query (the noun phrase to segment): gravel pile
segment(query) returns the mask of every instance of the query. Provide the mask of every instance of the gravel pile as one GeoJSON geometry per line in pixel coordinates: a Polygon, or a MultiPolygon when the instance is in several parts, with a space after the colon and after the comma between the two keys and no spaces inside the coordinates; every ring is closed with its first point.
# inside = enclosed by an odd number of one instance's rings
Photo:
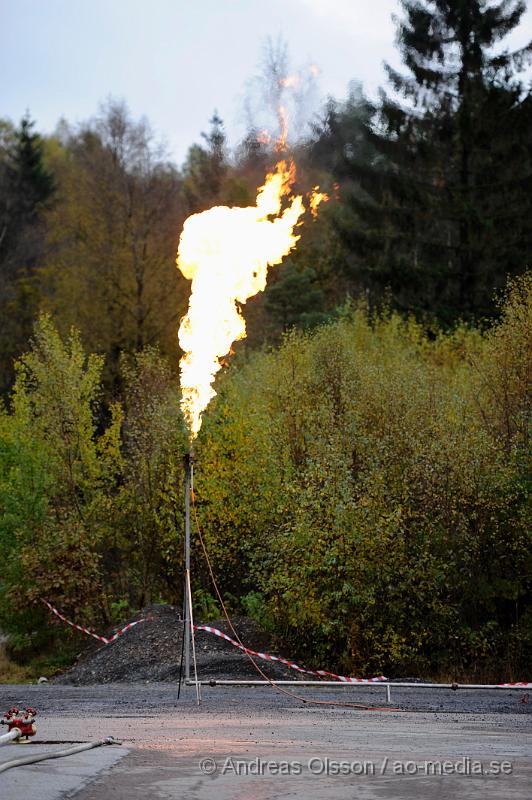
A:
{"type": "MultiPolygon", "coordinates": [[[[181,654],[183,625],[178,609],[170,605],[157,605],[144,610],[142,616],[150,615],[152,619],[136,626],[109,645],[90,644],[72,668],[54,679],[54,683],[81,685],[117,682],[161,682],[178,680],[181,654]]],[[[241,678],[262,679],[246,655],[221,638],[206,632],[198,631],[195,638],[198,674],[198,679],[236,679],[241,678]]],[[[270,635],[253,619],[246,617],[233,617],[232,622],[244,645],[254,650],[275,653],[270,635]]],[[[269,677],[276,679],[298,679],[299,673],[278,664],[259,660],[259,664],[269,677]]],[[[226,620],[214,620],[207,623],[234,638],[226,620]]]]}

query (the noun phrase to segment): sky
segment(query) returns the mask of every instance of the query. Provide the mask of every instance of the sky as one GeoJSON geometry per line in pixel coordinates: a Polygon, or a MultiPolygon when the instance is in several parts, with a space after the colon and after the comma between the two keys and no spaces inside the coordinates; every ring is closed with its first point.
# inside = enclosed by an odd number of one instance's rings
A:
{"type": "MultiPolygon", "coordinates": [[[[41,131],[51,133],[61,117],[75,124],[94,116],[100,103],[111,97],[124,99],[135,119],[145,114],[157,135],[167,143],[171,157],[181,164],[191,143],[199,140],[215,108],[223,119],[231,143],[235,145],[245,132],[244,99],[247,85],[257,69],[265,39],[281,36],[287,43],[293,70],[313,64],[318,67],[317,88],[318,98],[345,97],[350,80],[360,81],[371,96],[385,81],[383,61],[401,65],[394,44],[395,29],[391,16],[399,11],[399,0],[205,0],[10,0],[0,0],[0,116],[18,121],[27,109],[41,131]]],[[[519,29],[507,39],[509,46],[520,46],[532,37],[532,10],[529,5],[519,29]]]]}

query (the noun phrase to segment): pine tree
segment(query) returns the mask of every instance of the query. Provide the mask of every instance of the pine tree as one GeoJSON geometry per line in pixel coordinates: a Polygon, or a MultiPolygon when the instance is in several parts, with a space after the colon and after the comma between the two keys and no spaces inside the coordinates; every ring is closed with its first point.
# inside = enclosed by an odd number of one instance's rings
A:
{"type": "Polygon", "coordinates": [[[27,114],[21,121],[20,127],[16,135],[16,145],[13,162],[14,183],[19,190],[18,204],[21,212],[25,213],[28,220],[34,219],[40,204],[44,203],[53,194],[55,186],[53,177],[44,165],[43,158],[43,143],[39,134],[33,132],[34,123],[27,114]]]}
{"type": "Polygon", "coordinates": [[[201,134],[204,141],[204,145],[194,144],[189,148],[183,168],[183,179],[182,192],[185,215],[203,211],[215,205],[249,205],[254,196],[229,160],[227,142],[223,122],[216,111],[210,120],[210,130],[201,134]]]}
{"type": "Polygon", "coordinates": [[[310,329],[325,321],[328,317],[325,311],[325,295],[317,280],[316,272],[310,266],[300,268],[289,260],[283,267],[281,273],[276,279],[270,280],[264,295],[265,300],[264,304],[273,324],[271,334],[278,334],[294,327],[310,329]]]}
{"type": "Polygon", "coordinates": [[[26,114],[18,128],[10,131],[4,126],[5,135],[0,150],[0,314],[3,321],[0,337],[0,391],[4,391],[10,386],[13,379],[13,359],[27,347],[39,301],[39,289],[35,271],[44,253],[45,241],[41,212],[54,195],[55,183],[52,175],[44,163],[43,142],[40,136],[33,131],[34,123],[26,114]]]}
{"type": "Polygon", "coordinates": [[[189,149],[183,170],[184,175],[183,188],[183,194],[187,208],[190,213],[203,210],[216,203],[220,196],[222,185],[228,169],[226,137],[222,120],[215,111],[210,121],[210,130],[201,134],[205,145],[194,144],[189,149]]]}
{"type": "Polygon", "coordinates": [[[42,206],[53,194],[55,187],[52,175],[46,168],[43,161],[43,145],[41,137],[33,131],[34,124],[27,115],[21,120],[20,127],[12,132],[1,151],[2,180],[0,187],[1,224],[0,239],[0,263],[3,275],[8,271],[15,271],[22,266],[27,266],[35,257],[35,253],[23,252],[22,230],[35,222],[42,206]]]}
{"type": "Polygon", "coordinates": [[[354,215],[340,220],[341,234],[350,253],[354,277],[376,298],[389,291],[393,303],[400,309],[434,313],[443,322],[493,313],[493,291],[505,284],[507,274],[517,274],[529,265],[531,254],[532,168],[531,97],[518,77],[532,53],[532,43],[519,51],[496,53],[494,48],[519,22],[526,5],[520,0],[505,0],[494,5],[484,0],[402,0],[404,18],[398,22],[397,42],[409,74],[404,75],[386,66],[394,95],[381,94],[381,102],[373,107],[370,124],[365,125],[366,142],[376,150],[370,163],[360,157],[360,144],[344,149],[337,173],[354,187],[347,202],[354,215]]]}

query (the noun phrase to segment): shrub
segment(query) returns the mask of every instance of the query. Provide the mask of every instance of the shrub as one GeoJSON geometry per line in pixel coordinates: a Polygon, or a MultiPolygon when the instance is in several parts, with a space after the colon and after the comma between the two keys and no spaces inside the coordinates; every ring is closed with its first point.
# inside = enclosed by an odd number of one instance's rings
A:
{"type": "Polygon", "coordinates": [[[527,525],[527,458],[529,452],[531,280],[527,275],[510,291],[500,323],[484,334],[461,326],[450,334],[428,338],[419,324],[392,314],[370,318],[363,306],[347,312],[341,320],[324,326],[313,334],[290,332],[278,351],[258,353],[226,375],[199,437],[199,508],[209,548],[225,591],[263,592],[268,614],[287,643],[311,663],[324,662],[357,672],[426,673],[492,670],[494,674],[516,674],[530,659],[530,638],[523,626],[530,613],[530,535],[527,525]]]}

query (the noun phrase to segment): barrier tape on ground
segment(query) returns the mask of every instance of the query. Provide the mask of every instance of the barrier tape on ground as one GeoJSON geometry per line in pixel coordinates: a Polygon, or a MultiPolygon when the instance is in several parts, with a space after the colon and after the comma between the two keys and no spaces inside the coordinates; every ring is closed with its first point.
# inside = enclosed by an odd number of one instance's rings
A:
{"type": "MultiPolygon", "coordinates": [[[[298,672],[315,676],[334,679],[346,683],[360,683],[365,684],[385,682],[389,680],[384,676],[378,676],[371,678],[359,678],[343,676],[323,670],[314,671],[302,668],[294,662],[271,654],[258,652],[244,646],[220,630],[208,625],[194,625],[195,631],[205,631],[225,640],[240,650],[263,660],[281,663],[298,672]]],[[[46,606],[60,619],[66,624],[106,644],[112,643],[123,634],[142,622],[149,621],[154,617],[147,616],[128,624],[117,630],[113,636],[108,638],[96,633],[88,628],[79,625],[68,619],[47,601],[43,600],[46,606]]],[[[498,686],[505,688],[519,687],[526,688],[532,688],[532,682],[499,683],[498,686]]]]}
{"type": "Polygon", "coordinates": [[[319,670],[315,671],[302,668],[292,661],[265,653],[257,652],[245,647],[221,631],[208,625],[194,625],[195,630],[208,632],[226,640],[239,649],[251,655],[267,661],[278,662],[283,664],[301,673],[322,677],[331,678],[346,683],[363,683],[365,684],[383,682],[389,680],[384,676],[379,676],[371,678],[359,678],[342,676],[323,670],[319,670]]]}
{"type": "MultiPolygon", "coordinates": [[[[341,676],[323,670],[315,671],[307,670],[299,666],[295,662],[265,653],[258,652],[245,647],[218,629],[207,625],[194,625],[195,631],[204,631],[222,638],[244,652],[264,660],[281,663],[301,673],[330,678],[349,683],[374,683],[388,680],[383,676],[365,679],[341,676]]],[[[147,621],[150,617],[142,618],[126,625],[118,630],[112,637],[108,638],[96,633],[88,628],[77,624],[68,619],[47,601],[43,600],[47,607],[60,619],[66,624],[106,644],[110,644],[123,634],[141,622],[147,621]]]]}
{"type": "Polygon", "coordinates": [[[517,687],[532,688],[532,682],[515,682],[511,683],[506,683],[498,684],[498,686],[508,688],[517,687]]]}
{"type": "Polygon", "coordinates": [[[69,620],[47,601],[43,600],[46,606],[60,619],[66,624],[92,637],[105,644],[109,644],[113,642],[126,632],[140,623],[153,618],[150,617],[144,617],[128,624],[118,629],[112,637],[108,638],[96,633],[88,628],[79,625],[69,620]]]}

